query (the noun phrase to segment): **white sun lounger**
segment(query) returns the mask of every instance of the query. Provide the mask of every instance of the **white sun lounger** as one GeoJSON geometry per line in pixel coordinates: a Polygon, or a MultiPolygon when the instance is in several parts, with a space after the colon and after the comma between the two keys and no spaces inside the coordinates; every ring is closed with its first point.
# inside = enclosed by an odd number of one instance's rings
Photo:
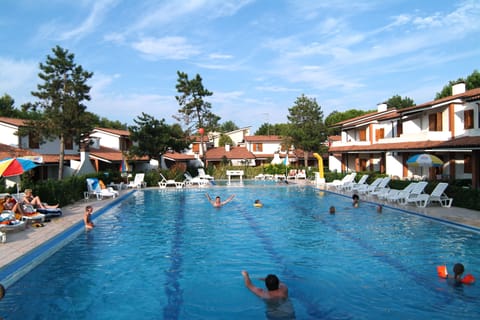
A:
{"type": "Polygon", "coordinates": [[[451,207],[453,200],[453,198],[448,197],[444,192],[448,186],[448,183],[440,182],[430,194],[422,194],[418,195],[415,204],[419,207],[425,207],[433,202],[437,202],[443,207],[451,207]]]}

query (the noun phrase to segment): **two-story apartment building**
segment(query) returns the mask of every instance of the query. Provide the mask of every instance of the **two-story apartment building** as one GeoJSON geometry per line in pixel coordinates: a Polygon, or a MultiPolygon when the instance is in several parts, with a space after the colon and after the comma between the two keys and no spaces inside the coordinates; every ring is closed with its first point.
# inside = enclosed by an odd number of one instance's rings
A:
{"type": "Polygon", "coordinates": [[[454,85],[452,96],[447,97],[399,110],[387,109],[385,105],[380,105],[377,112],[341,122],[334,125],[341,129],[341,140],[333,142],[329,149],[329,169],[345,172],[350,171],[377,171],[403,179],[418,177],[443,180],[466,179],[472,179],[472,184],[475,188],[479,188],[480,152],[480,120],[479,116],[480,96],[480,88],[465,91],[465,83],[454,85]],[[436,168],[412,168],[407,165],[407,160],[412,156],[419,153],[429,153],[438,156],[444,163],[442,167],[436,168]]]}

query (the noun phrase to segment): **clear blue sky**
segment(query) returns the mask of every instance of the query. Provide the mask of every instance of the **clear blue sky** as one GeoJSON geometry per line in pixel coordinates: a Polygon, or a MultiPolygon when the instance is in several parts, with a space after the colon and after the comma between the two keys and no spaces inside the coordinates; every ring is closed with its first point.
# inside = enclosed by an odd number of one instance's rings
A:
{"type": "Polygon", "coordinates": [[[110,119],[132,124],[132,120],[143,112],[173,124],[178,107],[175,97],[176,93],[177,70],[188,73],[191,78],[200,73],[205,87],[215,94],[207,99],[212,105],[212,111],[222,118],[221,122],[232,120],[240,127],[252,126],[254,130],[264,123],[286,123],[289,108],[301,94],[315,98],[326,116],[332,112],[353,109],[370,110],[394,95],[408,96],[418,104],[432,100],[448,81],[467,76],[480,66],[480,1],[416,1],[386,0],[355,1],[335,0],[258,0],[184,0],[180,1],[140,0],[1,0],[0,5],[0,95],[6,93],[14,97],[17,106],[35,99],[29,94],[40,83],[38,63],[45,61],[52,48],[59,45],[75,54],[75,62],[95,74],[90,81],[92,100],[87,103],[89,111],[110,119]]]}

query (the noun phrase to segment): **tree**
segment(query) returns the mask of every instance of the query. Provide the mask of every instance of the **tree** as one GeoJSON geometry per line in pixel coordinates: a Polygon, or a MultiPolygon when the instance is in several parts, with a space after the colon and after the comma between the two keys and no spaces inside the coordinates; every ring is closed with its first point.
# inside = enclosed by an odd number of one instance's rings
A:
{"type": "Polygon", "coordinates": [[[466,79],[462,78],[460,78],[455,81],[449,81],[449,83],[443,87],[441,91],[436,93],[435,100],[436,100],[453,95],[452,94],[452,86],[458,83],[464,82],[466,87],[466,90],[472,90],[470,89],[480,88],[480,73],[478,70],[474,70],[466,79]]]}
{"type": "Polygon", "coordinates": [[[232,146],[233,145],[233,141],[230,136],[222,134],[221,133],[219,140],[219,146],[223,146],[228,145],[232,146]]]}
{"type": "Polygon", "coordinates": [[[334,127],[331,126],[333,126],[337,123],[342,122],[346,120],[352,119],[369,113],[376,112],[374,111],[368,111],[353,109],[351,109],[344,112],[334,111],[327,116],[325,120],[325,125],[330,128],[327,131],[329,136],[330,135],[336,135],[340,134],[340,130],[334,127]]]}
{"type": "Polygon", "coordinates": [[[152,159],[157,159],[169,149],[179,152],[188,147],[190,141],[185,139],[185,135],[180,125],[178,124],[169,125],[165,123],[165,119],[157,120],[152,116],[142,112],[142,115],[134,119],[135,125],[129,127],[131,141],[139,143],[130,148],[131,155],[144,156],[148,156],[152,159]]]}
{"type": "MultiPolygon", "coordinates": [[[[213,93],[204,88],[201,77],[198,73],[194,78],[190,80],[187,74],[183,72],[177,71],[178,78],[176,88],[181,95],[175,97],[180,107],[178,111],[179,115],[174,117],[179,121],[183,121],[187,129],[186,130],[188,134],[191,134],[192,128],[208,130],[217,125],[220,118],[211,112],[211,103],[204,101],[204,98],[213,95],[213,93]]],[[[203,143],[204,131],[201,131],[201,147],[202,155],[205,155],[203,143]]]]}
{"type": "Polygon", "coordinates": [[[308,166],[308,153],[312,151],[318,151],[320,147],[326,140],[326,129],[323,120],[323,113],[320,106],[319,106],[314,98],[309,98],[302,94],[302,96],[298,97],[293,107],[289,108],[289,114],[287,116],[290,126],[289,136],[294,144],[295,148],[300,148],[304,150],[304,155],[305,167],[308,166]]]}
{"type": "Polygon", "coordinates": [[[47,55],[46,62],[39,65],[41,72],[38,74],[43,83],[37,85],[38,91],[32,93],[32,95],[40,99],[39,106],[43,111],[43,118],[34,122],[41,138],[52,140],[58,137],[60,146],[59,157],[59,163],[58,180],[63,179],[63,172],[65,149],[65,144],[68,140],[79,144],[92,131],[91,114],[86,113],[86,106],[82,103],[86,100],[90,100],[89,92],[90,88],[86,83],[94,74],[84,70],[82,66],[78,65],[74,62],[74,54],[63,48],[57,46],[52,49],[53,56],[47,55]]]}
{"type": "Polygon", "coordinates": [[[287,124],[273,124],[263,123],[257,130],[254,134],[257,135],[272,135],[287,136],[289,131],[289,125],[287,124]]]}
{"type": "Polygon", "coordinates": [[[220,125],[219,131],[223,133],[225,133],[237,130],[240,128],[232,121],[227,121],[220,125]]]}
{"type": "Polygon", "coordinates": [[[389,99],[384,103],[386,103],[388,108],[392,108],[401,109],[413,106],[415,106],[415,104],[414,100],[408,97],[403,98],[399,95],[394,95],[389,99]]]}
{"type": "Polygon", "coordinates": [[[0,116],[16,118],[18,114],[18,110],[15,109],[14,104],[14,99],[10,96],[8,94],[4,94],[4,96],[0,97],[0,116]]]}

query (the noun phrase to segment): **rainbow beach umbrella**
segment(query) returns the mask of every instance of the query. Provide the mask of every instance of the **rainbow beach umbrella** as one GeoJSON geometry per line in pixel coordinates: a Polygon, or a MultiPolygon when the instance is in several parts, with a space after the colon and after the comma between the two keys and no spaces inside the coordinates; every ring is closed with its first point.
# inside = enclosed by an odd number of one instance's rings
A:
{"type": "Polygon", "coordinates": [[[443,165],[443,161],[436,156],[434,155],[423,153],[425,154],[418,154],[411,157],[406,162],[408,166],[415,167],[440,167],[443,165]]]}
{"type": "Polygon", "coordinates": [[[33,161],[29,159],[17,158],[8,158],[0,161],[0,176],[7,177],[17,176],[38,166],[38,164],[33,161]]]}
{"type": "MultiPolygon", "coordinates": [[[[0,161],[0,176],[5,177],[18,177],[22,174],[38,166],[36,162],[30,159],[20,158],[8,158],[0,161]]],[[[19,177],[16,182],[17,190],[17,195],[19,192],[19,177]]]]}

